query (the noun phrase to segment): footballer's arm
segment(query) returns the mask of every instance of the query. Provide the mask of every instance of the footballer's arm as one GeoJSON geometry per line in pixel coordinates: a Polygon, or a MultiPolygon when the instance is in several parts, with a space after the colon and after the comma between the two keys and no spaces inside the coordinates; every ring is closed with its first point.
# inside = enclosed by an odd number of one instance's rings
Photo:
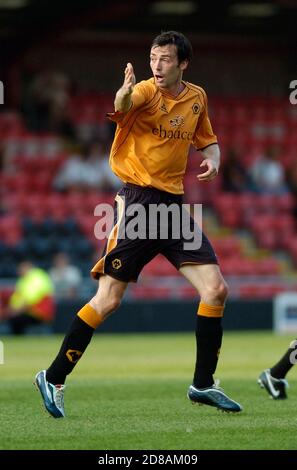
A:
{"type": "Polygon", "coordinates": [[[117,91],[114,102],[115,112],[127,113],[132,105],[132,101],[131,97],[136,81],[136,80],[132,64],[128,63],[125,69],[125,77],[124,82],[121,88],[117,91]]]}
{"type": "Polygon", "coordinates": [[[219,170],[220,162],[220,150],[218,144],[212,144],[207,147],[201,151],[203,156],[203,160],[199,167],[206,167],[206,172],[197,175],[198,181],[209,181],[213,179],[217,176],[219,170]]]}

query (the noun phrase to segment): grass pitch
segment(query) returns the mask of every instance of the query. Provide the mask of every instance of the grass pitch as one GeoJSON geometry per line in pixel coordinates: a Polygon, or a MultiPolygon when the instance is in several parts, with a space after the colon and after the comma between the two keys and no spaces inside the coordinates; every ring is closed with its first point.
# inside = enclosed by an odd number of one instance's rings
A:
{"type": "Polygon", "coordinates": [[[0,450],[32,449],[137,450],[174,450],[297,449],[296,432],[297,384],[296,369],[287,374],[290,385],[288,401],[273,401],[255,382],[261,370],[272,365],[286,349],[292,337],[276,336],[272,333],[225,333],[222,351],[216,376],[221,379],[221,385],[229,395],[243,405],[244,411],[238,415],[223,414],[214,408],[193,406],[186,397],[187,389],[191,381],[194,367],[195,343],[193,334],[96,335],[81,361],[68,379],[65,395],[66,419],[52,419],[44,412],[39,393],[35,391],[32,384],[35,373],[48,366],[59,348],[62,337],[57,336],[41,337],[3,337],[5,363],[0,366],[1,383],[0,392],[1,407],[0,450]]]}

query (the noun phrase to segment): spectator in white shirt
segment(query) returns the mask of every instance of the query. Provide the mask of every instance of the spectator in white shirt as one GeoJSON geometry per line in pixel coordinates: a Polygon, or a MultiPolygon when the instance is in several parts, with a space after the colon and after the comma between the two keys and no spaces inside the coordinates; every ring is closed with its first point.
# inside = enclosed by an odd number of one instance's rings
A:
{"type": "Polygon", "coordinates": [[[49,271],[50,276],[54,284],[55,288],[55,295],[58,297],[71,297],[77,294],[81,285],[82,277],[81,271],[75,266],[70,264],[69,259],[66,253],[61,252],[55,256],[53,261],[53,265],[49,271]]]}
{"type": "Polygon", "coordinates": [[[250,172],[251,178],[256,192],[263,194],[279,195],[288,192],[288,188],[285,182],[285,171],[282,164],[278,159],[279,155],[279,151],[275,146],[267,149],[266,153],[258,158],[252,166],[250,172]]]}
{"type": "Polygon", "coordinates": [[[80,190],[96,189],[104,191],[115,191],[119,189],[120,185],[120,181],[112,172],[109,166],[109,157],[104,145],[102,142],[97,141],[92,143],[88,147],[69,158],[65,163],[58,173],[54,181],[54,187],[59,190],[66,191],[75,189],[80,190]]]}

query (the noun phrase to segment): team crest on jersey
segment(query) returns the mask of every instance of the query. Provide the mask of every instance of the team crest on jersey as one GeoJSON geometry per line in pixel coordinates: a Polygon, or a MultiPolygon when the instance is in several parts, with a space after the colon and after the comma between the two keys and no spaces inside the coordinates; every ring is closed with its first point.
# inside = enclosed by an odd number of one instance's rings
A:
{"type": "Polygon", "coordinates": [[[122,264],[121,260],[117,258],[113,260],[112,263],[112,267],[117,270],[121,268],[122,264]]]}
{"type": "Polygon", "coordinates": [[[164,102],[163,102],[160,107],[159,109],[164,112],[167,113],[168,113],[168,111],[166,107],[164,102]]]}
{"type": "Polygon", "coordinates": [[[170,125],[173,127],[183,127],[184,125],[184,120],[183,116],[177,115],[174,119],[170,119],[170,125]]]}
{"type": "Polygon", "coordinates": [[[194,103],[192,107],[192,110],[194,114],[198,114],[200,109],[200,105],[198,103],[194,103]]]}

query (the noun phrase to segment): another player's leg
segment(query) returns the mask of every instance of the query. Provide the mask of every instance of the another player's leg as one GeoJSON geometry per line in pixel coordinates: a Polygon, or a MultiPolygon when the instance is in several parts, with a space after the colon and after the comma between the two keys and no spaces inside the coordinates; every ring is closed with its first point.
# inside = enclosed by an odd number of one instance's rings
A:
{"type": "Polygon", "coordinates": [[[289,371],[297,361],[297,340],[293,340],[289,348],[280,360],[270,369],[266,369],[259,375],[258,382],[261,387],[266,389],[266,390],[271,397],[276,400],[282,399],[286,399],[287,397],[286,389],[288,388],[288,383],[285,377],[289,371]]]}
{"type": "Polygon", "coordinates": [[[222,320],[225,302],[227,295],[227,287],[219,268],[216,264],[208,265],[194,265],[186,264],[180,268],[180,272],[188,279],[197,290],[200,295],[201,299],[197,314],[196,339],[197,355],[193,383],[190,387],[188,392],[188,396],[191,401],[195,403],[210,405],[224,411],[233,412],[238,412],[242,410],[240,404],[229,398],[218,386],[214,380],[213,375],[216,369],[222,340],[222,320]]]}
{"type": "Polygon", "coordinates": [[[86,349],[92,337],[95,330],[111,313],[117,309],[127,286],[127,283],[119,281],[107,275],[101,275],[99,283],[99,287],[97,293],[78,313],[74,319],[65,337],[58,354],[48,369],[37,373],[35,379],[35,384],[41,394],[46,409],[53,417],[58,418],[65,416],[64,407],[64,395],[66,376],[70,374],[86,349]]]}

